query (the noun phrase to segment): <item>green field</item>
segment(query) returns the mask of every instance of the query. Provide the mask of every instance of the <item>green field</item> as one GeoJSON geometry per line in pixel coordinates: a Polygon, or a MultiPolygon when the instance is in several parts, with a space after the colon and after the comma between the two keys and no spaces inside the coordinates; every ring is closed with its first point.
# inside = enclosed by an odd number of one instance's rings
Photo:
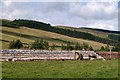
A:
{"type": "Polygon", "coordinates": [[[117,78],[118,76],[118,60],[116,59],[112,59],[114,60],[108,60],[104,61],[100,60],[88,61],[89,60],[76,61],[72,60],[74,61],[42,61],[26,62],[3,62],[2,65],[2,77],[5,78],[117,78]]]}

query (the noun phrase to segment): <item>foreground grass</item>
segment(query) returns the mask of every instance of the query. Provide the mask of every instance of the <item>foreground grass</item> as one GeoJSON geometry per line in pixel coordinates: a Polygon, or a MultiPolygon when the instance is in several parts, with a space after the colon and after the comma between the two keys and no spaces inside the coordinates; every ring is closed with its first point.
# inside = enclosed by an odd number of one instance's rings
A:
{"type": "Polygon", "coordinates": [[[42,61],[26,62],[3,62],[2,65],[2,77],[5,78],[117,78],[118,76],[118,61],[116,60],[109,60],[105,61],[99,60],[91,61],[87,61],[83,60],[85,61],[42,61]]]}

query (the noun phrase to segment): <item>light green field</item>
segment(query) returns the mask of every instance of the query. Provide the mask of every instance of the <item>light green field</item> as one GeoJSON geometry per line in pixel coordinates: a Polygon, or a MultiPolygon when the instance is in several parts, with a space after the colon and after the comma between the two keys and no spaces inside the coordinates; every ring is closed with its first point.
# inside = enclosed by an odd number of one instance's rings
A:
{"type": "MultiPolygon", "coordinates": [[[[43,39],[49,42],[50,44],[50,45],[54,43],[55,44],[60,46],[62,44],[66,44],[65,40],[66,41],[69,41],[74,43],[78,43],[77,42],[81,44],[83,44],[83,42],[87,43],[92,46],[96,49],[98,49],[102,46],[104,46],[106,45],[98,42],[97,42],[83,39],[70,37],[63,35],[55,33],[42,30],[35,29],[24,27],[23,27],[19,29],[16,28],[2,27],[0,30],[3,30],[14,33],[12,34],[4,33],[0,34],[1,36],[2,34],[2,40],[5,40],[10,41],[19,39],[24,43],[31,43],[35,41],[33,40],[39,39],[43,39]],[[17,35],[15,34],[19,34],[19,36],[17,35]]],[[[5,49],[7,48],[3,46],[3,47],[1,48],[5,49]]],[[[5,41],[3,44],[4,46],[4,43],[6,43],[5,41]]]]}
{"type": "Polygon", "coordinates": [[[79,61],[73,61],[75,60],[71,61],[41,61],[25,62],[3,62],[2,65],[2,77],[5,78],[118,78],[118,61],[117,59],[115,60],[108,60],[104,61],[100,60],[91,61],[87,60],[79,61]]]}

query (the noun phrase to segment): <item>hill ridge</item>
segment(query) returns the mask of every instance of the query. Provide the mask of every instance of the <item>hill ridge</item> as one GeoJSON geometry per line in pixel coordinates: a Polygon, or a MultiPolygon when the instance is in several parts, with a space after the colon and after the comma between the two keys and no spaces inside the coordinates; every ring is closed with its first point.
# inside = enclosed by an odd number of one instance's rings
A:
{"type": "MultiPolygon", "coordinates": [[[[118,43],[117,39],[116,42],[114,38],[113,40],[111,36],[111,38],[105,38],[94,35],[89,33],[75,30],[71,30],[57,27],[51,26],[50,24],[36,21],[32,20],[29,20],[20,19],[16,20],[10,21],[9,20],[10,24],[11,25],[15,24],[14,23],[18,25],[16,25],[17,27],[15,28],[19,28],[24,26],[30,28],[34,28],[35,29],[47,31],[63,35],[75,38],[79,38],[80,39],[81,38],[87,40],[92,40],[93,41],[102,43],[107,44],[114,45],[118,44],[118,43]]],[[[6,25],[0,25],[2,26],[13,27],[14,29],[15,25],[14,26],[7,26],[7,23],[6,25]]],[[[3,21],[3,24],[5,24],[6,19],[5,21],[3,20],[1,20],[3,21]]],[[[4,29],[3,32],[5,32],[4,29]]],[[[77,29],[79,29],[78,27],[77,29]]],[[[114,36],[113,34],[112,36],[114,36]]]]}

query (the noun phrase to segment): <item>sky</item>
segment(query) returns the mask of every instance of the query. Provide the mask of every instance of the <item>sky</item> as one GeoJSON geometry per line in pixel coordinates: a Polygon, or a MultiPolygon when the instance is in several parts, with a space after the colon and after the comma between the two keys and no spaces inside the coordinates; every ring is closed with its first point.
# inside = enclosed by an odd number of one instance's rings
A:
{"type": "Polygon", "coordinates": [[[118,31],[118,1],[116,0],[96,0],[98,1],[92,0],[55,0],[0,0],[0,18],[4,19],[8,19],[12,20],[17,19],[25,19],[34,20],[51,24],[53,26],[61,25],[75,27],[79,28],[80,27],[86,27],[104,29],[118,31]]]}

